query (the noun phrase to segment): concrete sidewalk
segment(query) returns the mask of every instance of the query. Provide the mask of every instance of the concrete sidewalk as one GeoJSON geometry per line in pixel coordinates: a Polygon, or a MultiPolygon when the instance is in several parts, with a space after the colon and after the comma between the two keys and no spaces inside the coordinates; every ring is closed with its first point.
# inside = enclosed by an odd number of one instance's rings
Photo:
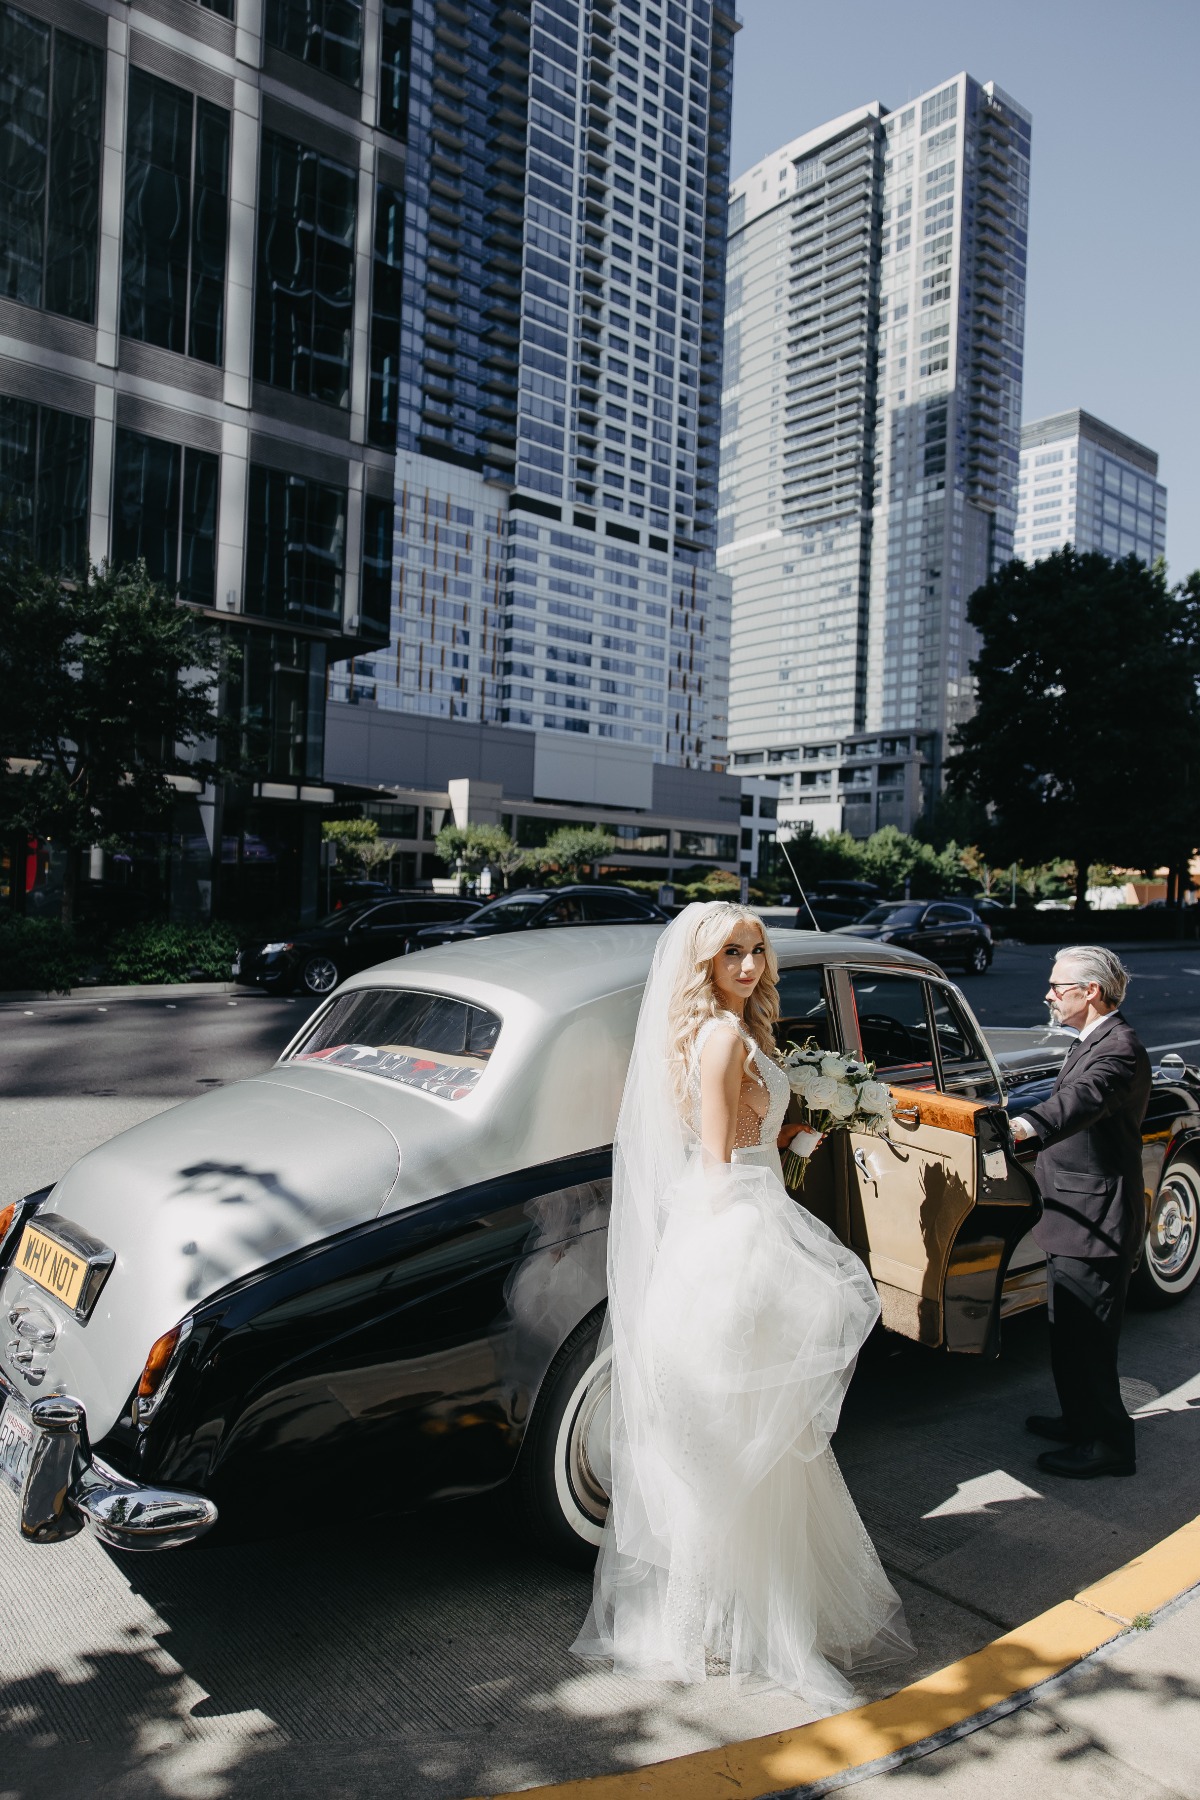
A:
{"type": "MultiPolygon", "coordinates": [[[[837,1784],[860,1800],[897,1800],[900,1795],[929,1793],[931,1800],[1004,1800],[1040,1795],[1057,1800],[1167,1800],[1200,1798],[1200,1590],[1194,1590],[1153,1618],[1146,1629],[1132,1629],[1083,1663],[1039,1689],[1029,1703],[889,1772],[837,1784]]],[[[835,1791],[832,1785],[817,1785],[792,1791],[804,1800],[835,1791]]]]}

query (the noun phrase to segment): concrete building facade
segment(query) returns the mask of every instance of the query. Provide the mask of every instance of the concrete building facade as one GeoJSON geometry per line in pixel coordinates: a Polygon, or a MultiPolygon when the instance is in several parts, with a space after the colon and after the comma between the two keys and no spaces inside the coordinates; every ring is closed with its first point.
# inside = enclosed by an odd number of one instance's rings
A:
{"type": "Polygon", "coordinates": [[[1079,408],[1024,424],[1021,434],[1020,484],[1014,553],[1026,562],[1034,562],[1069,543],[1080,552],[1099,552],[1116,560],[1132,554],[1148,565],[1165,554],[1167,490],[1158,480],[1158,454],[1079,408]]]}
{"type": "Polygon", "coordinates": [[[873,102],[791,142],[734,183],[731,202],[719,564],[734,582],[729,741],[735,769],[770,768],[782,778],[780,822],[807,829],[842,826],[862,836],[888,822],[908,828],[939,791],[947,734],[970,710],[968,596],[1013,551],[1023,350],[1030,140],[1030,116],[998,88],[963,73],[894,113],[873,102]]]}

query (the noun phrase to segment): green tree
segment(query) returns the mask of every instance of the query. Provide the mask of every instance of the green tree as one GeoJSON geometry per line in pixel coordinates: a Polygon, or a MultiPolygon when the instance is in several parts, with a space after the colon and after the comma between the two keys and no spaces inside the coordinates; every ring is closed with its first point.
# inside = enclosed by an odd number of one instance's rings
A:
{"type": "Polygon", "coordinates": [[[526,852],[519,848],[503,826],[492,824],[470,824],[465,827],[448,824],[436,836],[437,855],[449,866],[456,866],[461,858],[463,868],[469,878],[476,879],[488,865],[499,870],[506,887],[509,880],[526,862],[526,852]]]}
{"type": "Polygon", "coordinates": [[[150,580],[144,564],[96,569],[70,581],[17,558],[1,558],[0,577],[0,834],[9,839],[26,834],[48,839],[65,850],[63,920],[73,923],[82,856],[92,846],[117,849],[170,817],[178,779],[218,779],[227,771],[222,752],[225,735],[218,708],[218,677],[236,658],[217,630],[150,580]]]}
{"type": "Polygon", "coordinates": [[[1150,569],[1132,556],[1119,562],[1066,548],[1031,566],[1011,561],[971,597],[967,614],[983,638],[980,658],[972,665],[979,700],[974,718],[958,728],[947,775],[951,794],[991,808],[990,848],[1000,861],[1073,861],[1076,908],[1085,908],[1089,867],[1100,861],[1126,866],[1185,865],[1196,844],[1200,817],[1200,700],[1200,573],[1171,590],[1161,563],[1150,569]]]}
{"type": "Polygon", "coordinates": [[[601,828],[564,826],[552,834],[541,848],[531,854],[530,860],[543,872],[557,872],[570,881],[580,880],[585,872],[595,873],[596,865],[617,851],[617,840],[601,828]]]}
{"type": "Polygon", "coordinates": [[[382,865],[389,862],[395,853],[395,840],[381,836],[378,822],[372,819],[356,818],[341,820],[323,821],[322,833],[325,840],[336,844],[339,863],[344,865],[348,873],[366,877],[382,865]]]}

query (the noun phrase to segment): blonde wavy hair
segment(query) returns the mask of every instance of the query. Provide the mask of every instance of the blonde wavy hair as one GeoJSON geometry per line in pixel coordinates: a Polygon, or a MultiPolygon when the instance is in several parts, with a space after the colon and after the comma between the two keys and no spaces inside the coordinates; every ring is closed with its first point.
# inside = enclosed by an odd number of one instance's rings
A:
{"type": "Polygon", "coordinates": [[[671,1082],[678,1103],[685,1107],[692,1051],[696,1036],[704,1023],[725,1010],[713,984],[711,965],[738,925],[750,924],[761,934],[766,953],[764,973],[745,1005],[744,1024],[753,1041],[768,1055],[775,1056],[776,1048],[772,1029],[779,1016],[778,960],[761,920],[750,908],[717,900],[701,907],[691,928],[691,940],[681,957],[679,981],[668,1003],[668,1034],[671,1082]]]}

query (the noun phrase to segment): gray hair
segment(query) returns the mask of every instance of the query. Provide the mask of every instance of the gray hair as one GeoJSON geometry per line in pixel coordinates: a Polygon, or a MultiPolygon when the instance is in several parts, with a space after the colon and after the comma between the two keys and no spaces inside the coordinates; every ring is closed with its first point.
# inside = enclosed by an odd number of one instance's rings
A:
{"type": "Polygon", "coordinates": [[[1114,1007],[1119,1006],[1125,997],[1129,979],[1129,972],[1112,950],[1099,946],[1080,945],[1061,948],[1055,960],[1058,964],[1070,963],[1072,970],[1085,984],[1094,982],[1098,985],[1105,1004],[1114,1007]]]}

